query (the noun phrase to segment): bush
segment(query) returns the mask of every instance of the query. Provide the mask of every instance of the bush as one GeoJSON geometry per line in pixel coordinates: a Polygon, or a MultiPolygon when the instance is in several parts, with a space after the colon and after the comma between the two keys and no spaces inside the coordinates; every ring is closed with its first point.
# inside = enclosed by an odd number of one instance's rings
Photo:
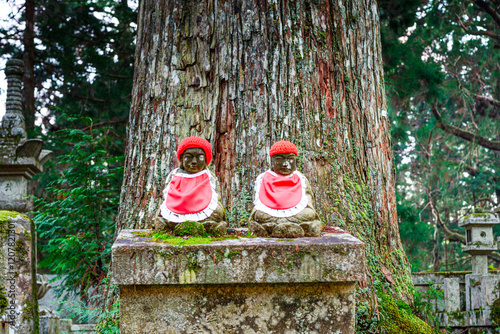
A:
{"type": "Polygon", "coordinates": [[[45,198],[35,200],[38,210],[34,218],[41,241],[38,246],[44,256],[39,266],[46,268],[64,281],[60,291],[74,291],[87,300],[93,294],[97,294],[99,286],[107,275],[110,258],[110,251],[114,233],[114,219],[118,207],[120,186],[122,179],[122,158],[108,154],[109,140],[105,128],[94,129],[92,119],[68,117],[69,121],[83,125],[81,129],[75,128],[58,131],[52,139],[54,145],[62,147],[70,147],[69,152],[59,156],[54,164],[59,177],[45,188],[45,198]]]}

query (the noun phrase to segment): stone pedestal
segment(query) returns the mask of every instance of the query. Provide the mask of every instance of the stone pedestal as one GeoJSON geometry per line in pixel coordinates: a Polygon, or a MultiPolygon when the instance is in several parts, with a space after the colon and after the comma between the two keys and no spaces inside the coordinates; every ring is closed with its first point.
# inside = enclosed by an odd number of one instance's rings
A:
{"type": "Polygon", "coordinates": [[[120,286],[120,319],[121,333],[344,333],[355,333],[355,283],[364,280],[364,244],[347,233],[324,234],[317,238],[280,239],[256,238],[227,239],[203,244],[179,246],[154,241],[147,237],[139,237],[146,231],[122,230],[112,248],[113,283],[120,286]]]}

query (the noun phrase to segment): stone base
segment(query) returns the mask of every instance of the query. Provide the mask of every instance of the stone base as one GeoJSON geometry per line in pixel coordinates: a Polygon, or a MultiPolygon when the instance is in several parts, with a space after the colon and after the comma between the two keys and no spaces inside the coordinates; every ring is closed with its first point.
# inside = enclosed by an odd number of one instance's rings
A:
{"type": "Polygon", "coordinates": [[[355,332],[355,283],[364,280],[364,244],[347,233],[325,233],[316,238],[279,239],[267,238],[243,238],[222,240],[192,245],[169,245],[144,236],[146,231],[122,230],[112,247],[113,283],[120,286],[120,333],[208,333],[315,333],[350,334],[355,332]]]}
{"type": "Polygon", "coordinates": [[[274,284],[254,284],[252,285],[200,285],[180,286],[176,285],[158,286],[121,286],[120,291],[120,327],[122,334],[133,333],[222,333],[226,334],[235,333],[319,333],[355,333],[354,315],[355,311],[354,284],[296,284],[292,285],[274,284]]]}

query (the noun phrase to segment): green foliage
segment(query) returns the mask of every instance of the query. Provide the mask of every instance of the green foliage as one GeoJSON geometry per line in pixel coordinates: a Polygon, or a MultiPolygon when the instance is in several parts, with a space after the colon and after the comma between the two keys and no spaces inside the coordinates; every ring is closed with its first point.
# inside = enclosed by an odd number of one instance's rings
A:
{"type": "MultiPolygon", "coordinates": [[[[385,76],[396,172],[398,210],[401,236],[413,270],[465,270],[470,268],[466,254],[462,254],[460,244],[449,242],[458,240],[450,237],[450,231],[463,235],[463,231],[456,224],[466,210],[478,205],[484,206],[488,212],[498,210],[500,194],[500,171],[497,167],[500,163],[500,156],[495,151],[479,145],[477,140],[467,140],[443,131],[440,124],[445,123],[493,141],[499,141],[500,113],[500,74],[498,67],[500,56],[498,42],[490,33],[497,31],[500,27],[491,14],[499,9],[489,11],[476,3],[462,0],[440,1],[420,1],[385,0],[380,2],[381,10],[381,29],[385,76]],[[440,119],[435,115],[436,111],[440,113],[440,119]]],[[[500,232],[500,227],[495,227],[495,233],[500,232]]]]}
{"type": "Polygon", "coordinates": [[[96,334],[119,334],[120,322],[119,313],[120,315],[120,304],[118,298],[112,305],[111,309],[109,311],[101,313],[97,319],[96,334]]]}
{"type": "Polygon", "coordinates": [[[437,329],[439,325],[437,316],[435,311],[438,304],[442,306],[444,298],[443,292],[435,289],[431,284],[428,290],[424,293],[412,288],[414,302],[411,306],[399,299],[394,298],[389,293],[391,284],[387,283],[382,284],[380,280],[375,280],[373,286],[376,292],[378,304],[370,303],[359,298],[367,292],[367,288],[363,289],[358,289],[356,293],[356,333],[376,333],[399,334],[434,334],[441,333],[437,329]]]}
{"type": "Polygon", "coordinates": [[[62,301],[60,311],[64,311],[65,317],[68,317],[80,323],[91,323],[96,324],[96,334],[119,334],[119,314],[120,304],[118,296],[118,286],[110,284],[110,279],[107,277],[103,279],[100,292],[90,297],[88,302],[73,302],[69,303],[62,301]]]}
{"type": "MultiPolygon", "coordinates": [[[[113,125],[115,130],[120,136],[124,135],[125,128],[124,124],[128,117],[132,87],[133,69],[135,46],[134,39],[136,32],[136,12],[129,4],[135,7],[137,1],[110,1],[106,0],[86,1],[73,1],[45,0],[35,2],[35,49],[36,56],[34,77],[37,88],[37,110],[43,109],[43,116],[39,114],[37,118],[42,119],[44,128],[54,130],[70,126],[64,119],[57,118],[63,110],[68,113],[91,117],[113,125]]],[[[0,29],[0,50],[3,57],[13,57],[22,58],[23,48],[18,41],[22,39],[24,15],[24,8],[20,6],[19,11],[14,10],[0,29]]]]}
{"type": "Polygon", "coordinates": [[[443,291],[435,288],[431,281],[429,282],[429,286],[427,290],[423,292],[415,290],[414,295],[414,299],[413,310],[420,318],[424,320],[431,325],[436,327],[439,326],[439,319],[436,313],[436,310],[443,307],[444,297],[443,291]]]}
{"type": "Polygon", "coordinates": [[[34,218],[38,233],[42,240],[38,247],[45,256],[39,265],[48,269],[64,280],[63,289],[77,291],[83,296],[87,296],[88,288],[98,286],[107,273],[110,259],[110,250],[114,234],[114,219],[118,205],[120,185],[122,178],[122,158],[110,155],[106,148],[109,137],[103,135],[104,128],[93,129],[91,119],[67,117],[67,120],[77,125],[81,123],[88,125],[85,131],[78,128],[61,130],[50,140],[59,141],[71,148],[69,152],[56,158],[54,170],[58,171],[58,178],[47,187],[45,198],[35,200],[38,210],[34,218]]]}
{"type": "Polygon", "coordinates": [[[406,252],[406,254],[411,261],[410,262],[413,273],[427,269],[427,264],[432,261],[427,250],[432,248],[432,240],[433,226],[429,224],[420,221],[418,209],[413,202],[402,200],[398,192],[397,197],[397,210],[400,223],[400,236],[406,252]]]}

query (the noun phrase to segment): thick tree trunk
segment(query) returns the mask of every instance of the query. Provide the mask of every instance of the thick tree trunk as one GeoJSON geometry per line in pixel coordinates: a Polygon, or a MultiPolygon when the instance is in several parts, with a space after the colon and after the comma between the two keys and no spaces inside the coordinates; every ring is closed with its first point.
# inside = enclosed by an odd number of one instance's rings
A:
{"type": "Polygon", "coordinates": [[[25,5],[25,24],[26,24],[23,38],[24,46],[24,54],[23,58],[25,67],[23,95],[23,103],[26,129],[31,131],[34,127],[35,115],[35,89],[34,68],[35,56],[34,33],[35,0],[26,0],[25,5]]]}
{"type": "Polygon", "coordinates": [[[268,148],[278,139],[289,139],[299,147],[300,169],[310,180],[316,195],[316,206],[325,223],[346,228],[366,243],[368,262],[368,284],[375,280],[392,282],[394,290],[406,298],[411,284],[408,264],[400,241],[396,209],[392,155],[383,79],[377,2],[369,0],[286,1],[282,0],[191,1],[144,0],[140,2],[134,85],[125,168],[125,174],[118,220],[118,228],[151,228],[151,219],[158,207],[163,180],[177,163],[175,153],[179,141],[188,136],[197,135],[207,138],[214,147],[214,168],[221,182],[224,201],[232,226],[244,224],[252,205],[253,182],[256,176],[269,167],[268,148]]]}

